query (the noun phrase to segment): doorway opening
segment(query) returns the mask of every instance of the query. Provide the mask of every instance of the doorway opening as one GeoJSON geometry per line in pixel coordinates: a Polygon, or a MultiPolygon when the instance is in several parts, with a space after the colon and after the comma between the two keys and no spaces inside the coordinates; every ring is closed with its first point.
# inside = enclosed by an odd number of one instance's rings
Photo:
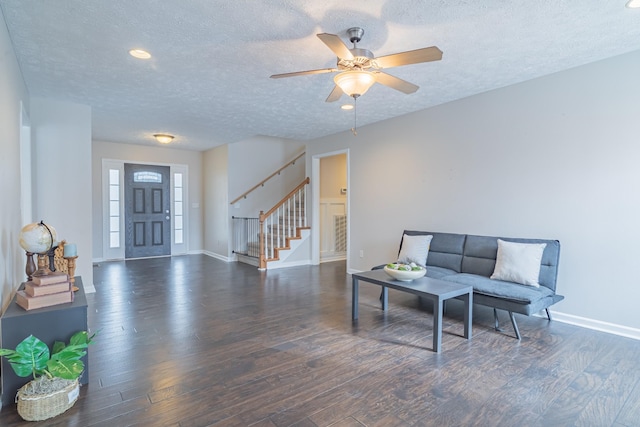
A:
{"type": "Polygon", "coordinates": [[[324,262],[346,260],[348,270],[349,236],[349,158],[348,150],[334,152],[317,155],[312,158],[312,188],[314,212],[312,219],[313,244],[312,249],[312,263],[317,264],[324,262]]]}

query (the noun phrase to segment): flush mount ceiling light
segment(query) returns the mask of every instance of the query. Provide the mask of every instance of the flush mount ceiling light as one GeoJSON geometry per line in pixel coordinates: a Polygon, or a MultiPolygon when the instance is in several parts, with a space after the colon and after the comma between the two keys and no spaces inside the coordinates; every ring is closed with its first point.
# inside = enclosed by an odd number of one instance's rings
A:
{"type": "Polygon", "coordinates": [[[174,138],[174,136],[169,134],[155,134],[153,135],[157,142],[164,144],[169,144],[174,138]]]}
{"type": "Polygon", "coordinates": [[[626,3],[626,7],[629,8],[640,8],[640,0],[630,0],[626,3]]]}
{"type": "Polygon", "coordinates": [[[350,110],[354,109],[354,105],[350,104],[345,104],[341,106],[341,109],[346,110],[350,110]]]}
{"type": "Polygon", "coordinates": [[[148,52],[142,49],[131,49],[130,51],[129,49],[129,54],[134,57],[140,59],[150,59],[152,55],[148,52]]]}

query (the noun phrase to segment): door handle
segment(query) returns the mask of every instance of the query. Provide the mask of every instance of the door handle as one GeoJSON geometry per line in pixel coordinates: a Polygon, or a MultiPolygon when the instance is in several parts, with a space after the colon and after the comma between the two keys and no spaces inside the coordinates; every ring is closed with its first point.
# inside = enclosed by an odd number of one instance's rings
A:
{"type": "Polygon", "coordinates": [[[170,219],[170,216],[166,216],[165,219],[168,220],[170,219]]]}

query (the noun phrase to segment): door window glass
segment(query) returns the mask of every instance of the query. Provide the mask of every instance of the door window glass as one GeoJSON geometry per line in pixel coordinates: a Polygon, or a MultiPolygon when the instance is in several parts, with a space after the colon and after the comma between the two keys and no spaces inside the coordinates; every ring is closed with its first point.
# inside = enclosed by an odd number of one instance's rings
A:
{"type": "Polygon", "coordinates": [[[157,172],[149,171],[138,171],[134,173],[134,182],[139,182],[158,183],[162,183],[162,174],[157,172]]]}

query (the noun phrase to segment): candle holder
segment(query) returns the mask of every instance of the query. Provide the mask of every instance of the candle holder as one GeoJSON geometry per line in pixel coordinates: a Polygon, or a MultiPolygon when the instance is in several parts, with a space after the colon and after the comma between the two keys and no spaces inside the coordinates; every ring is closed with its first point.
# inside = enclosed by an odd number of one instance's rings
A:
{"type": "Polygon", "coordinates": [[[75,280],[76,259],[79,257],[76,255],[77,256],[65,257],[64,257],[67,261],[68,274],[70,283],[72,284],[72,288],[74,292],[78,290],[78,287],[74,286],[75,280]]]}

